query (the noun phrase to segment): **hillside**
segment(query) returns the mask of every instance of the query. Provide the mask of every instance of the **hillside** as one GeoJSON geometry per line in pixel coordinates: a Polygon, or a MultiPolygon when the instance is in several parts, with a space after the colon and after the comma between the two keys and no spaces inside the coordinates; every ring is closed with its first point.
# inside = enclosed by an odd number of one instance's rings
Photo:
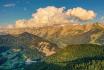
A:
{"type": "Polygon", "coordinates": [[[34,64],[29,65],[29,67],[26,67],[26,70],[35,70],[33,69],[40,70],[103,70],[104,68],[104,55],[103,57],[104,51],[103,52],[104,48],[103,46],[102,46],[90,44],[89,45],[85,44],[81,45],[70,45],[65,48],[60,50],[55,54],[46,58],[45,61],[45,62],[34,64]]]}
{"type": "Polygon", "coordinates": [[[8,29],[4,29],[0,30],[0,32],[3,34],[0,34],[0,49],[3,51],[0,51],[0,57],[1,55],[0,62],[1,60],[0,66],[1,70],[3,66],[7,65],[8,66],[4,68],[9,68],[7,67],[12,65],[9,63],[12,63],[14,65],[8,69],[12,69],[17,66],[15,65],[18,64],[18,65],[20,64],[21,68],[25,69],[26,70],[34,70],[32,69],[39,70],[79,70],[85,70],[83,69],[90,70],[96,70],[95,67],[98,70],[103,70],[104,68],[103,63],[104,65],[104,45],[103,47],[104,41],[104,28],[103,24],[99,24],[98,23],[94,24],[86,24],[82,25],[78,24],[65,24],[61,25],[57,24],[57,25],[43,27],[35,28],[30,28],[8,29]],[[12,62],[14,61],[17,60],[17,62],[16,63],[12,62]],[[31,63],[31,62],[35,62],[36,63],[31,63]],[[30,63],[31,64],[26,64],[26,63],[30,63]],[[3,60],[4,59],[6,60],[3,60]]]}
{"type": "MultiPolygon", "coordinates": [[[[17,35],[14,36],[9,34],[10,35],[0,35],[0,46],[14,46],[10,48],[13,48],[11,49],[18,50],[23,50],[25,53],[30,54],[28,53],[33,53],[33,51],[35,55],[36,51],[35,53],[36,49],[39,53],[40,52],[44,54],[44,56],[48,56],[56,52],[54,51],[58,48],[57,45],[46,40],[35,35],[27,33],[28,32],[24,32],[24,33],[17,35]]],[[[33,56],[29,57],[30,58],[33,56]]]]}
{"type": "Polygon", "coordinates": [[[23,68],[27,62],[25,61],[30,60],[43,59],[44,57],[49,56],[57,52],[55,51],[59,49],[58,48],[56,44],[49,42],[49,41],[35,35],[25,32],[24,33],[16,35],[9,35],[11,34],[5,35],[0,35],[0,70],[9,70],[17,68],[16,69],[20,68],[19,69],[19,70],[23,69],[23,68]]]}

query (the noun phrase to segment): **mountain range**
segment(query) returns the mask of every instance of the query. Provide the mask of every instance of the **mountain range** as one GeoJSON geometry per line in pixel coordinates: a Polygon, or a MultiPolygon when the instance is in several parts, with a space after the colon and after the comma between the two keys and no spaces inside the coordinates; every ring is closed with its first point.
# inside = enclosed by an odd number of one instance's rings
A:
{"type": "MultiPolygon", "coordinates": [[[[99,59],[98,65],[101,64],[102,68],[102,70],[104,69],[103,64],[104,57],[103,59],[104,49],[103,45],[104,43],[104,25],[101,23],[90,23],[88,24],[57,24],[50,26],[30,28],[6,28],[0,29],[0,49],[2,49],[3,51],[0,50],[0,55],[2,56],[0,59],[1,62],[4,58],[4,56],[7,56],[5,61],[6,63],[0,63],[0,67],[1,66],[5,65],[10,59],[7,60],[8,56],[7,51],[12,52],[11,54],[14,54],[12,53],[16,52],[16,54],[21,53],[22,58],[19,58],[25,63],[26,60],[31,60],[42,59],[42,62],[35,64],[34,63],[29,65],[29,68],[25,67],[25,64],[23,67],[27,70],[29,69],[32,70],[37,68],[37,70],[57,70],[57,69],[64,70],[68,70],[71,68],[72,68],[71,70],[84,70],[85,67],[86,69],[86,65],[85,61],[81,61],[81,59],[86,60],[88,60],[87,67],[90,67],[89,63],[92,63],[91,67],[97,64],[96,61],[98,61],[96,58],[98,58],[99,59]],[[82,64],[76,62],[79,62],[79,60],[85,65],[81,66],[82,64]],[[49,68],[48,67],[49,65],[50,67],[52,63],[52,67],[49,68]],[[57,68],[61,66],[63,67],[61,68],[57,68]],[[56,67],[52,69],[51,68],[53,67],[56,67]],[[94,60],[95,62],[95,63],[93,62],[94,60]],[[92,59],[89,59],[90,58],[92,59]],[[39,66],[39,69],[38,68],[39,66]]],[[[95,68],[88,68],[85,70],[95,70],[95,68]]],[[[21,56],[15,56],[16,59],[20,57],[21,56]]],[[[97,66],[98,68],[100,67],[98,66],[97,66]]]]}
{"type": "Polygon", "coordinates": [[[57,43],[56,44],[61,47],[64,45],[71,44],[83,44],[92,43],[99,44],[103,44],[103,42],[104,42],[102,38],[104,33],[104,24],[100,23],[90,23],[92,24],[88,23],[90,24],[82,24],[84,25],[78,24],[60,24],[49,26],[44,27],[30,28],[18,28],[4,29],[0,29],[0,34],[6,34],[17,35],[22,33],[27,32],[34,35],[38,36],[47,40],[53,43],[57,43]]]}

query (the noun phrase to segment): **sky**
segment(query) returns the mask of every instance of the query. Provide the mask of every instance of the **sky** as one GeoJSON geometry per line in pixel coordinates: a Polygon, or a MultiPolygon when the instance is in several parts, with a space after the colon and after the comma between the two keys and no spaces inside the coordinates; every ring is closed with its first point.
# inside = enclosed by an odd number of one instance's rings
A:
{"type": "Polygon", "coordinates": [[[0,25],[13,24],[15,24],[16,20],[23,19],[28,19],[32,17],[32,15],[31,17],[32,13],[37,12],[35,11],[39,8],[43,8],[49,6],[61,7],[65,7],[67,9],[78,7],[80,7],[90,10],[92,10],[97,13],[95,14],[97,15],[95,19],[98,20],[102,19],[100,18],[104,16],[104,0],[0,0],[0,25]]]}

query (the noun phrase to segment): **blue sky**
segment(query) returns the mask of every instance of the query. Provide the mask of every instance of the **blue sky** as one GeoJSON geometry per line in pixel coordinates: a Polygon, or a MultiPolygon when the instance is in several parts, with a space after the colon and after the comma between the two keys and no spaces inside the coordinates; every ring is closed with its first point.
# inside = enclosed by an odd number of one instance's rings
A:
{"type": "Polygon", "coordinates": [[[37,12],[35,11],[39,8],[50,6],[62,7],[66,7],[66,9],[68,9],[76,7],[81,7],[86,9],[95,11],[97,14],[97,19],[100,19],[100,17],[104,16],[104,0],[0,0],[0,24],[2,25],[9,24],[13,23],[14,24],[16,20],[21,19],[27,19],[31,18],[32,13],[37,12]]]}

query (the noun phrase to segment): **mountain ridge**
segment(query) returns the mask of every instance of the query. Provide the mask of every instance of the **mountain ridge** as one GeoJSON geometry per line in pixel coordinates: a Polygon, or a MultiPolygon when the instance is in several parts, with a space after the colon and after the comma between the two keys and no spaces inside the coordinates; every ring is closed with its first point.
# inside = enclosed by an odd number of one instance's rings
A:
{"type": "MultiPolygon", "coordinates": [[[[6,34],[17,35],[22,33],[27,32],[34,35],[38,36],[49,41],[53,43],[57,43],[58,46],[60,46],[60,43],[67,44],[81,44],[94,43],[91,39],[94,39],[92,38],[91,38],[93,34],[96,34],[101,32],[102,34],[101,36],[99,34],[99,39],[103,34],[104,30],[104,25],[99,23],[95,23],[91,24],[90,23],[88,24],[82,24],[84,25],[78,24],[59,24],[51,26],[42,27],[36,28],[20,28],[8,29],[0,30],[0,32],[6,34]]],[[[97,44],[103,44],[101,43],[96,43],[97,44]]]]}

